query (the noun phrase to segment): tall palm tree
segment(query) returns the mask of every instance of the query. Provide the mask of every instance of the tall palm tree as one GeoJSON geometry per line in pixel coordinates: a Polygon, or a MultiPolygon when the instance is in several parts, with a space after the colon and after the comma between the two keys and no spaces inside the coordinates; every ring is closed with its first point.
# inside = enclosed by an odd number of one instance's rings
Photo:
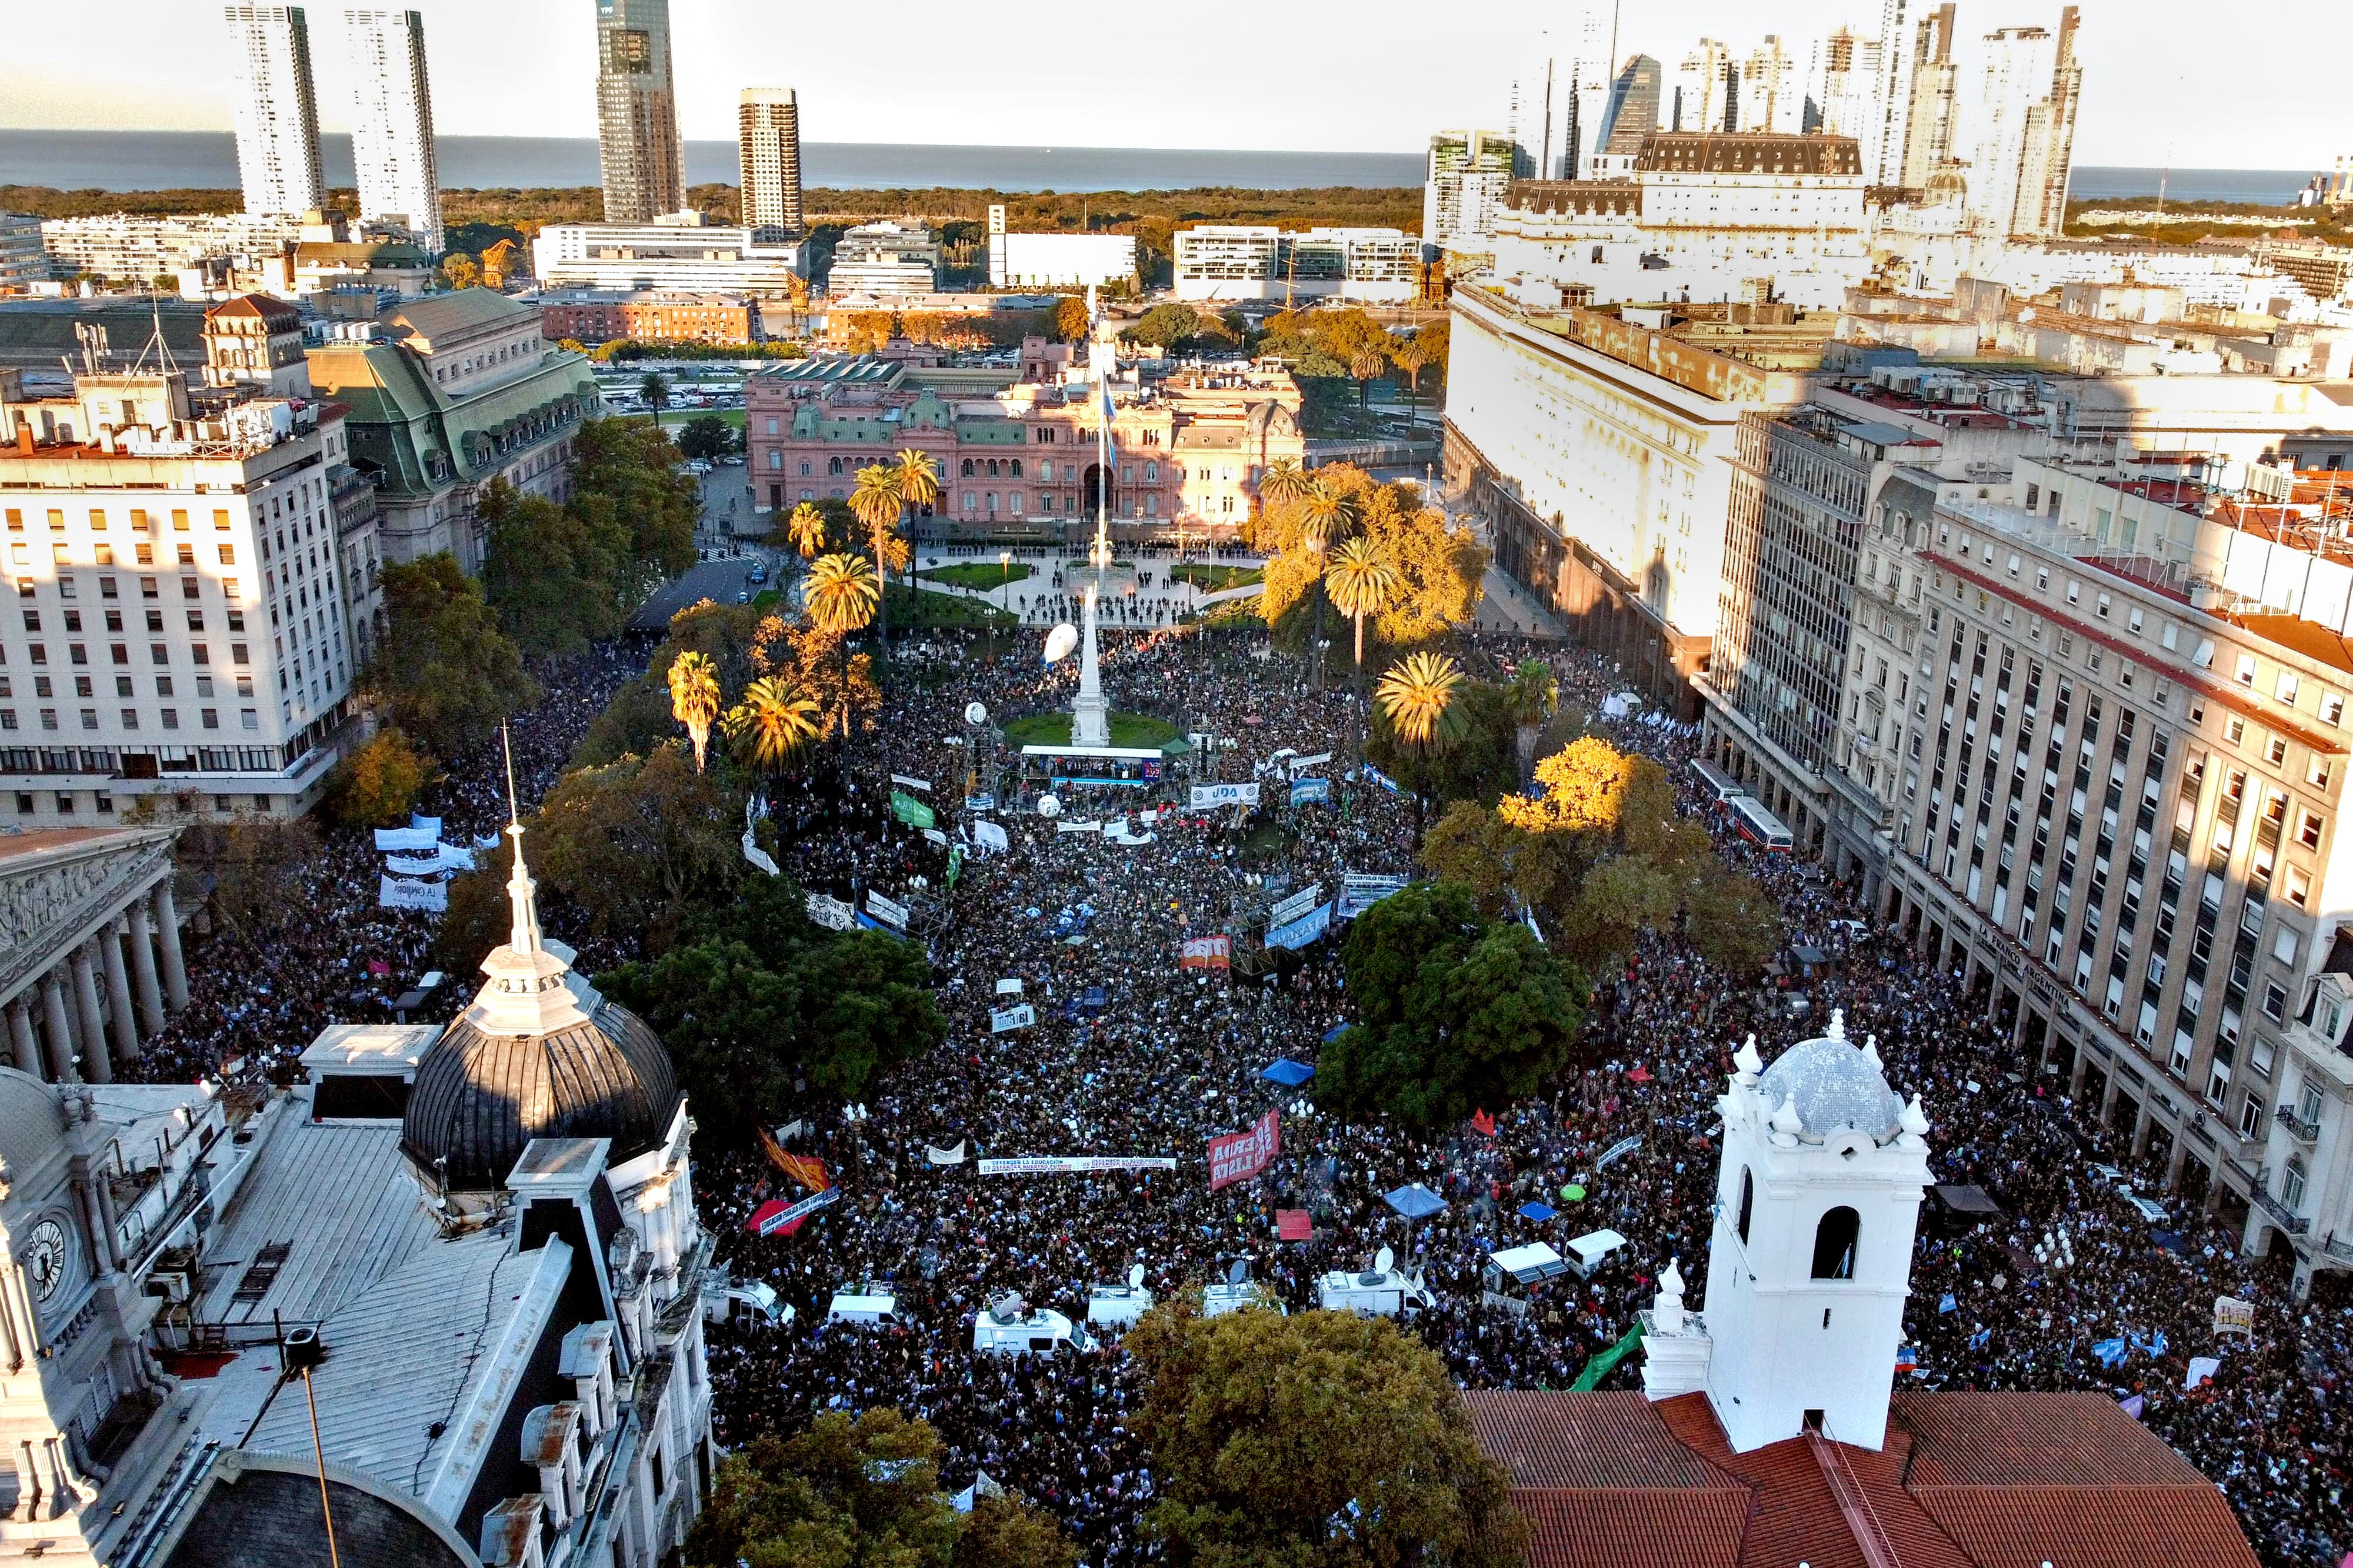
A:
{"type": "Polygon", "coordinates": [[[1368,403],[1369,382],[1379,376],[1388,365],[1388,357],[1378,348],[1368,344],[1356,352],[1350,362],[1350,374],[1358,381],[1360,391],[1360,408],[1368,403]]]}
{"type": "Polygon", "coordinates": [[[1320,478],[1310,482],[1303,494],[1301,520],[1303,545],[1318,558],[1312,655],[1314,685],[1320,689],[1323,677],[1323,636],[1325,597],[1322,586],[1321,557],[1350,529],[1356,519],[1356,500],[1329,480],[1320,478]]]}
{"type": "Polygon", "coordinates": [[[821,510],[813,502],[802,501],[790,513],[786,524],[787,537],[805,560],[812,559],[825,550],[828,534],[826,521],[821,510]]]}
{"type": "Polygon", "coordinates": [[[1360,687],[1363,676],[1363,635],[1365,620],[1389,608],[1404,582],[1398,570],[1377,555],[1370,540],[1361,536],[1342,542],[1325,571],[1324,583],[1334,605],[1355,623],[1355,658],[1360,687]]]}
{"type": "MultiPolygon", "coordinates": [[[[933,505],[941,496],[940,472],[930,455],[915,448],[902,448],[896,453],[893,469],[903,510],[905,531],[912,540],[913,515],[919,509],[933,505]]],[[[914,585],[912,555],[905,564],[911,607],[913,604],[914,585]]],[[[887,584],[887,570],[883,577],[887,584]]]]}
{"type": "Polygon", "coordinates": [[[1312,480],[1295,459],[1281,458],[1271,465],[1260,480],[1260,494],[1262,506],[1284,504],[1304,497],[1312,480]]]}
{"type": "MultiPolygon", "coordinates": [[[[860,468],[849,503],[853,514],[871,531],[873,564],[877,575],[879,595],[891,553],[889,546],[901,521],[904,504],[900,471],[893,466],[877,464],[860,468]]],[[[887,599],[878,599],[878,619],[882,648],[887,658],[888,645],[887,599]]]]}
{"type": "Polygon", "coordinates": [[[1505,710],[1514,724],[1521,787],[1525,791],[1531,783],[1538,737],[1543,727],[1557,710],[1558,698],[1556,679],[1548,662],[1533,658],[1520,663],[1502,689],[1505,710]]]}
{"type": "Polygon", "coordinates": [[[698,773],[702,773],[710,731],[721,710],[721,692],[715,666],[707,656],[692,650],[680,654],[669,668],[667,679],[674,718],[687,730],[693,745],[698,773]]]}
{"type": "Polygon", "coordinates": [[[1408,378],[1409,390],[1409,424],[1418,418],[1418,379],[1419,372],[1432,362],[1430,353],[1417,336],[1393,337],[1387,352],[1390,362],[1408,378]]]}
{"type": "Polygon", "coordinates": [[[823,719],[818,701],[790,677],[770,676],[755,680],[747,688],[741,701],[723,714],[721,726],[742,761],[763,773],[774,774],[819,733],[823,719]]]}
{"type": "Polygon", "coordinates": [[[1402,742],[1427,752],[1440,740],[1441,728],[1464,678],[1460,666],[1452,658],[1424,651],[1409,655],[1385,673],[1376,689],[1376,700],[1402,742]]]}
{"type": "Polygon", "coordinates": [[[836,553],[820,557],[812,563],[807,581],[805,605],[810,623],[820,632],[838,639],[841,649],[841,674],[839,714],[842,742],[841,773],[846,785],[849,771],[849,750],[851,732],[849,636],[869,625],[874,618],[880,599],[880,585],[872,565],[860,555],[836,553]]]}

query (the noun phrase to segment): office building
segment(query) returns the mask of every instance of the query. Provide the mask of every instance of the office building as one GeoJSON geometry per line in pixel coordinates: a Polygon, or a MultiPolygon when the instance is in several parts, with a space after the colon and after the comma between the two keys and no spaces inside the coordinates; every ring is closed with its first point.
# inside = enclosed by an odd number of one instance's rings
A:
{"type": "Polygon", "coordinates": [[[776,230],[710,224],[698,213],[671,214],[644,224],[549,224],[532,241],[533,272],[543,289],[628,292],[653,290],[737,294],[761,299],[789,298],[807,284],[807,242],[776,230]]]}
{"type": "Polygon", "coordinates": [[[307,355],[310,378],[321,394],[347,408],[352,454],[376,474],[382,558],[397,563],[448,551],[470,574],[481,568],[487,539],[474,505],[480,489],[496,478],[522,492],[562,500],[570,493],[569,458],[580,424],[601,415],[602,402],[585,356],[558,349],[544,332],[537,308],[487,289],[476,288],[402,302],[378,318],[339,323],[307,355]]]}
{"type": "Polygon", "coordinates": [[[1318,228],[1293,233],[1260,226],[1210,225],[1176,230],[1174,237],[1176,292],[1180,300],[1208,301],[1345,300],[1370,303],[1406,303],[1416,298],[1420,272],[1421,240],[1393,228],[1318,228]]]}
{"type": "Polygon", "coordinates": [[[1132,235],[1084,233],[1008,233],[1004,205],[991,205],[988,214],[988,279],[991,287],[1067,288],[1134,283],[1136,278],[1136,238],[1132,235]]]}
{"type": "Polygon", "coordinates": [[[742,221],[748,228],[776,227],[797,236],[804,231],[799,123],[795,89],[744,89],[739,101],[739,170],[742,221]]]}
{"type": "Polygon", "coordinates": [[[405,226],[420,247],[431,254],[440,253],[443,244],[431,101],[421,15],[414,10],[365,9],[345,12],[357,99],[353,142],[361,223],[394,222],[405,226]]]}
{"type": "Polygon", "coordinates": [[[1572,47],[1567,62],[1567,89],[1560,155],[1551,166],[1538,171],[1541,177],[1558,179],[1576,178],[1587,156],[1598,147],[1599,131],[1607,117],[1615,47],[1614,18],[1606,22],[1598,4],[1587,3],[1573,8],[1565,31],[1572,47]]]}
{"type": "Polygon", "coordinates": [[[232,37],[231,90],[245,210],[249,215],[303,215],[324,206],[316,105],[306,15],[300,6],[233,5],[225,8],[232,37]]]}
{"type": "Polygon", "coordinates": [[[139,795],[191,795],[213,809],[299,815],[316,802],[338,750],[359,665],[330,476],[351,463],[343,409],[318,398],[285,356],[287,306],[224,306],[207,324],[207,362],[223,385],[205,385],[151,352],[128,369],[93,351],[84,354],[69,396],[27,396],[18,373],[0,371],[0,427],[15,437],[0,452],[0,512],[5,512],[6,568],[25,613],[5,627],[5,666],[0,676],[0,783],[21,826],[104,825],[139,795]]]}
{"type": "Polygon", "coordinates": [[[1644,139],[1661,128],[1664,71],[1659,60],[1648,56],[1630,57],[1611,86],[1607,110],[1594,149],[1582,174],[1585,178],[1596,179],[1629,169],[1644,139]]]}
{"type": "Polygon", "coordinates": [[[1733,132],[1741,130],[1739,101],[1741,72],[1727,45],[1703,37],[1676,70],[1666,103],[1664,127],[1672,131],[1733,132]]]}
{"type": "Polygon", "coordinates": [[[645,224],[684,208],[683,153],[677,121],[670,52],[669,0],[596,0],[598,71],[597,94],[600,163],[606,222],[615,224],[645,224]]]}
{"type": "Polygon", "coordinates": [[[740,297],[653,290],[628,293],[578,289],[543,292],[539,301],[545,338],[559,342],[566,340],[591,346],[612,341],[749,344],[761,341],[761,316],[756,303],[740,297]]]}
{"type": "Polygon", "coordinates": [[[1484,254],[1492,247],[1493,218],[1512,182],[1535,172],[1526,155],[1510,133],[1473,130],[1442,132],[1431,136],[1427,155],[1421,237],[1425,245],[1443,253],[1484,254]]]}
{"type": "Polygon", "coordinates": [[[32,215],[0,212],[0,294],[26,291],[35,284],[50,280],[50,268],[44,243],[41,220],[32,215]]]}
{"type": "Polygon", "coordinates": [[[935,237],[921,224],[882,220],[852,226],[836,243],[827,285],[828,293],[837,298],[851,295],[902,296],[934,292],[943,253],[935,237]]]}
{"type": "Polygon", "coordinates": [[[1920,18],[1914,47],[1913,102],[1908,112],[1905,148],[1901,167],[1892,183],[1914,191],[1926,191],[1941,176],[1948,176],[1953,160],[1959,67],[1953,58],[1957,5],[1947,2],[1920,18]]]}
{"type": "Polygon", "coordinates": [[[2078,8],[2070,5],[2062,9],[2055,59],[2045,96],[2029,110],[2024,138],[2025,150],[2008,231],[2009,235],[2054,238],[2063,232],[2066,205],[2072,174],[2073,143],[2082,89],[2082,68],[2075,56],[2075,36],[2079,24],[2078,8]]]}
{"type": "Polygon", "coordinates": [[[302,215],[271,214],[163,216],[122,214],[96,216],[40,220],[38,226],[51,277],[68,279],[83,275],[111,281],[147,282],[214,259],[250,268],[260,258],[280,252],[302,234],[302,215]]]}
{"type": "Polygon", "coordinates": [[[1737,131],[1754,133],[1799,134],[1803,128],[1804,92],[1799,62],[1784,49],[1779,37],[1768,34],[1740,67],[1737,131]]]}
{"type": "Polygon", "coordinates": [[[1915,10],[1926,0],[1883,0],[1878,39],[1880,49],[1879,70],[1872,100],[1877,119],[1876,134],[1863,139],[1864,168],[1868,182],[1874,186],[1894,184],[1900,175],[1909,128],[1917,43],[1915,10]]]}
{"type": "MultiPolygon", "coordinates": [[[[1973,102],[1972,132],[1966,205],[1969,216],[1988,233],[2006,236],[2015,231],[2028,156],[2030,123],[2048,88],[2058,63],[2056,38],[2043,27],[2003,27],[1982,40],[1981,67],[1973,102]]],[[[2039,189],[2029,205],[2039,207],[2039,189]]]]}

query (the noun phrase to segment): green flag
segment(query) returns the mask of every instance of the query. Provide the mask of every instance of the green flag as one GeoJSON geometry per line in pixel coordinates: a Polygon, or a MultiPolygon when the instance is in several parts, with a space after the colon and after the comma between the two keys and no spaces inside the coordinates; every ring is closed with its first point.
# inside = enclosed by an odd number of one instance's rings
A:
{"type": "Polygon", "coordinates": [[[894,789],[892,797],[892,814],[902,823],[919,829],[928,829],[936,826],[936,816],[933,808],[902,791],[894,789]]]}
{"type": "Polygon", "coordinates": [[[964,858],[963,847],[960,844],[952,846],[945,875],[947,883],[951,888],[955,887],[959,878],[964,858]]]}
{"type": "Polygon", "coordinates": [[[1643,1336],[1639,1320],[1619,1341],[1591,1357],[1572,1385],[1573,1392],[1591,1392],[1612,1369],[1639,1345],[1643,1336]]]}

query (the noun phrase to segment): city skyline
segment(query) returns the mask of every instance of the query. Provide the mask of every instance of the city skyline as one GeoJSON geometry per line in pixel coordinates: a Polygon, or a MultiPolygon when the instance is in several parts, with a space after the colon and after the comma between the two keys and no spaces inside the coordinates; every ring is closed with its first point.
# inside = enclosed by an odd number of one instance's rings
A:
{"type": "MultiPolygon", "coordinates": [[[[1259,57],[1328,61],[1278,96],[1246,68],[1192,92],[1180,135],[1155,134],[1115,73],[1077,72],[1051,128],[1039,122],[1030,89],[1037,62],[1021,44],[942,12],[923,31],[944,47],[879,76],[863,66],[866,41],[849,16],[781,16],[737,0],[677,0],[673,18],[681,133],[690,141],[733,141],[739,90],[765,80],[791,79],[807,94],[804,138],[821,142],[1278,148],[1300,151],[1416,152],[1433,124],[1503,129],[1513,79],[1519,79],[1523,139],[1541,135],[1544,59],[1573,56],[1572,17],[1528,5],[1499,5],[1482,26],[1402,42],[1409,15],[1401,6],[1371,5],[1347,36],[1334,36],[1314,17],[1271,16],[1217,0],[1192,25],[1249,22],[1259,57]],[[857,82],[855,91],[828,89],[828,78],[857,82]]],[[[2353,47],[2353,16],[2322,16],[2293,0],[2254,0],[2200,51],[2214,80],[2263,79],[2263,94],[2212,95],[2211,109],[2185,102],[2189,77],[2173,43],[2196,15],[2185,5],[2086,8],[2081,52],[2087,78],[2076,152],[2078,163],[2260,168],[2325,167],[2348,149],[2326,85],[2331,42],[2353,47]]],[[[71,15],[37,14],[14,24],[9,58],[0,64],[0,124],[9,128],[231,130],[228,48],[216,7],[133,2],[120,19],[137,49],[111,51],[102,68],[83,62],[87,34],[71,15]]],[[[491,11],[427,0],[418,5],[436,45],[437,127],[443,135],[596,135],[595,33],[591,0],[558,0],[491,11]],[[538,64],[519,82],[508,64],[522,57],[538,64]]],[[[1723,38],[1743,55],[1770,31],[1801,61],[1810,42],[1844,22],[1866,37],[1880,26],[1875,4],[1803,0],[1765,14],[1718,0],[1694,0],[1621,17],[1616,58],[1647,51],[1672,66],[1703,37],[1723,38]]],[[[2057,4],[1963,3],[1957,32],[1965,55],[2000,26],[2056,26],[2057,4]]],[[[350,128],[349,64],[336,48],[317,60],[322,129],[350,128]]],[[[1103,58],[1124,58],[1151,45],[1153,21],[1109,16],[1093,29],[1103,58]]]]}

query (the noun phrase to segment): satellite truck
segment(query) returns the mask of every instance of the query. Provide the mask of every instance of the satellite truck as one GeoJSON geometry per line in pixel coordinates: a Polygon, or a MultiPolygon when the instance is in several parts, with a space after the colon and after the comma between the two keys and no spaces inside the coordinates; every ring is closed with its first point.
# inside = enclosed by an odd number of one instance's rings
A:
{"type": "Polygon", "coordinates": [[[1436,1298],[1424,1285],[1419,1273],[1409,1273],[1396,1268],[1393,1250],[1386,1246],[1379,1248],[1367,1270],[1353,1274],[1340,1269],[1324,1274],[1317,1283],[1318,1306],[1326,1310],[1352,1311],[1364,1316],[1391,1317],[1409,1316],[1436,1305],[1436,1298]]]}
{"type": "Polygon", "coordinates": [[[976,1352],[1008,1355],[1029,1353],[1053,1355],[1067,1350],[1079,1352],[1093,1348],[1085,1324],[1076,1323],[1060,1311],[1032,1308],[1019,1297],[1008,1294],[975,1318],[973,1347],[976,1352]]]}
{"type": "Polygon", "coordinates": [[[896,1292],[889,1281],[867,1281],[840,1286],[832,1296],[828,1311],[828,1321],[837,1323],[854,1323],[873,1326],[898,1324],[903,1321],[898,1316],[896,1292]]]}
{"type": "Polygon", "coordinates": [[[1236,1258],[1229,1266],[1225,1283],[1207,1286],[1203,1293],[1203,1313],[1211,1318],[1247,1309],[1265,1309],[1287,1316],[1287,1309],[1279,1299],[1250,1279],[1251,1262],[1248,1258],[1236,1258]]]}
{"type": "Polygon", "coordinates": [[[1132,1265],[1124,1285],[1098,1284],[1090,1289],[1085,1320],[1090,1326],[1102,1329],[1116,1335],[1134,1326],[1155,1304],[1154,1295],[1143,1284],[1145,1271],[1143,1263],[1132,1265]]]}
{"type": "Polygon", "coordinates": [[[775,1289],[763,1281],[733,1282],[715,1269],[706,1274],[702,1291],[705,1320],[713,1322],[732,1322],[739,1326],[775,1326],[792,1321],[796,1310],[788,1304],[780,1304],[775,1289]]]}

